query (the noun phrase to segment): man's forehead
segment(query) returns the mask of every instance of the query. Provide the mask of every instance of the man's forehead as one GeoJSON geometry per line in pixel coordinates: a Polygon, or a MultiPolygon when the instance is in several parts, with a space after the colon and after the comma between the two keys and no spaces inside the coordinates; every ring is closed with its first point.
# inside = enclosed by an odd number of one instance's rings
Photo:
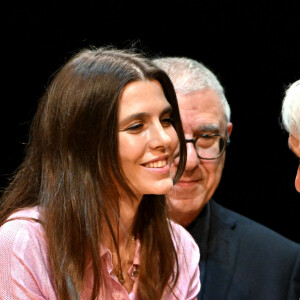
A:
{"type": "Polygon", "coordinates": [[[181,94],[177,94],[178,101],[180,112],[186,114],[192,114],[196,116],[210,115],[217,118],[225,118],[225,114],[223,105],[219,96],[214,90],[206,89],[197,92],[191,93],[185,95],[181,94]]]}
{"type": "Polygon", "coordinates": [[[193,133],[201,131],[204,132],[220,133],[222,134],[225,132],[227,123],[224,111],[224,109],[218,94],[214,91],[209,89],[205,89],[200,91],[184,95],[182,94],[178,94],[178,99],[180,112],[185,133],[193,133]]]}

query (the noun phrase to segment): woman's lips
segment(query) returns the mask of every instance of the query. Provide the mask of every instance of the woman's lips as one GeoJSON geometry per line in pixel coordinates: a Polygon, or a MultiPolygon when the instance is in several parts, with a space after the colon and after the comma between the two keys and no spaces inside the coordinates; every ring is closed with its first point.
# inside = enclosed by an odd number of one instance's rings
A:
{"type": "Polygon", "coordinates": [[[167,158],[166,158],[158,160],[149,162],[142,165],[145,169],[153,173],[160,174],[170,174],[170,166],[169,166],[167,158]]]}
{"type": "Polygon", "coordinates": [[[166,166],[167,164],[167,159],[162,159],[164,160],[154,161],[156,162],[150,162],[143,165],[147,168],[162,168],[166,166]]]}

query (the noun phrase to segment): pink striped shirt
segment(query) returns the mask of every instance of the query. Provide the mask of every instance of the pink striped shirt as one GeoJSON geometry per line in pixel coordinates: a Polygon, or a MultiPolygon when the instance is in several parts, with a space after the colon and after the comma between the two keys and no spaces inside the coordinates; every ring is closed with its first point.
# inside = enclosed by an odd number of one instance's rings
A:
{"type": "MultiPolygon", "coordinates": [[[[54,283],[49,264],[43,228],[41,224],[37,222],[29,220],[20,219],[10,221],[4,224],[0,229],[0,299],[4,300],[29,299],[37,300],[46,299],[52,300],[57,299],[54,288],[54,283]]],[[[172,222],[172,224],[175,235],[174,239],[178,255],[179,265],[179,279],[174,291],[178,299],[183,300],[195,299],[200,289],[200,277],[198,264],[200,256],[198,247],[188,232],[180,226],[172,222]]],[[[138,300],[136,293],[138,281],[132,274],[134,266],[132,266],[128,273],[134,281],[133,289],[129,294],[112,273],[113,268],[111,251],[102,246],[100,255],[103,268],[103,280],[105,280],[105,290],[101,289],[100,294],[97,299],[128,300],[138,300]]],[[[84,287],[81,293],[80,299],[89,299],[93,280],[91,264],[88,264],[84,281],[84,287]]],[[[40,214],[37,206],[36,208],[25,209],[13,214],[10,218],[22,217],[39,219],[40,214]]],[[[139,244],[137,240],[133,265],[139,264],[139,244]]],[[[165,291],[163,299],[172,300],[177,298],[171,293],[165,291]]]]}

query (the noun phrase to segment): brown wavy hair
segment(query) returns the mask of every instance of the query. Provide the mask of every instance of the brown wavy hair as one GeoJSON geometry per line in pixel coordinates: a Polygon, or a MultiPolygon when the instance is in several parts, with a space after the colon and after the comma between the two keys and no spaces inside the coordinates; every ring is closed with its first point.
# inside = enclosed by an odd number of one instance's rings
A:
{"type": "MultiPolygon", "coordinates": [[[[0,226],[4,223],[10,214],[25,207],[39,206],[42,212],[40,221],[44,227],[51,269],[54,277],[56,292],[59,299],[78,299],[83,285],[84,272],[87,256],[92,262],[94,277],[94,283],[91,299],[95,299],[100,292],[102,279],[100,248],[104,225],[108,227],[118,250],[116,225],[119,221],[118,191],[113,183],[115,179],[129,195],[133,196],[120,165],[118,139],[118,107],[121,92],[128,83],[141,80],[158,80],[164,91],[166,98],[171,105],[175,129],[179,138],[181,159],[174,181],[178,180],[183,172],[186,158],[186,149],[176,96],[173,86],[166,73],[158,68],[142,55],[133,52],[108,48],[93,48],[83,50],[76,54],[56,73],[41,100],[31,126],[25,159],[18,169],[14,178],[3,194],[1,199],[0,226]]],[[[178,261],[167,217],[166,201],[164,195],[145,195],[139,205],[132,233],[139,238],[141,243],[141,262],[139,270],[139,279],[138,294],[143,299],[160,299],[166,287],[174,288],[178,277],[178,261]]]]}

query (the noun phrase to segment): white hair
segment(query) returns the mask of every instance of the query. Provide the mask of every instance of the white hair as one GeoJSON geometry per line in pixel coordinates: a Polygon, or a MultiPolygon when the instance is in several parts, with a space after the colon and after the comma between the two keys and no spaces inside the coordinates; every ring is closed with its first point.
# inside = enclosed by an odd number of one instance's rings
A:
{"type": "Polygon", "coordinates": [[[209,89],[213,90],[217,93],[219,97],[224,110],[225,117],[228,122],[230,121],[230,116],[231,114],[230,107],[226,99],[223,88],[215,75],[206,67],[201,63],[189,58],[183,57],[163,57],[161,58],[157,58],[153,60],[154,64],[155,64],[166,72],[170,78],[174,86],[176,93],[180,93],[184,95],[195,92],[205,89],[209,89]]]}
{"type": "Polygon", "coordinates": [[[298,138],[300,138],[300,80],[297,80],[297,81],[290,85],[286,91],[282,106],[282,121],[285,128],[288,132],[293,134],[298,138]]]}

